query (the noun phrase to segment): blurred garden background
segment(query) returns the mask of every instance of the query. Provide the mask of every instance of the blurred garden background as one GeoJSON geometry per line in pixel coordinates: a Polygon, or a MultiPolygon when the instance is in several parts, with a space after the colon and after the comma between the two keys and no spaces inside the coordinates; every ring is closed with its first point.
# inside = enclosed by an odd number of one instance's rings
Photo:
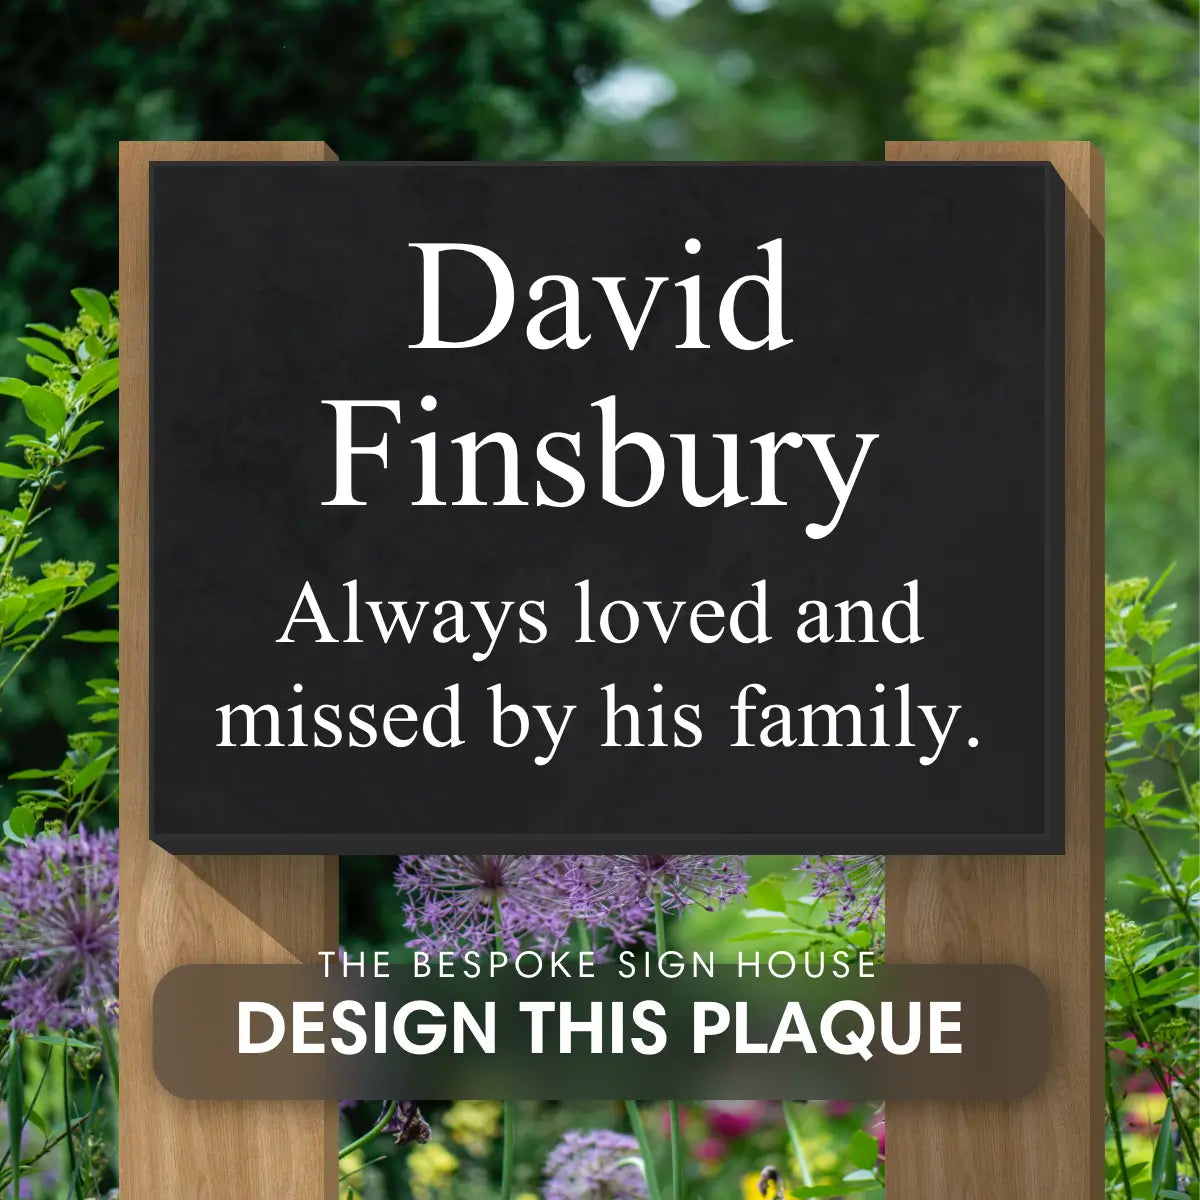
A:
{"type": "MultiPolygon", "coordinates": [[[[70,289],[83,285],[109,294],[117,285],[117,146],[120,139],[325,139],[343,159],[881,160],[886,139],[1091,139],[1107,158],[1107,539],[1109,575],[1154,577],[1176,564],[1155,602],[1178,605],[1162,651],[1197,640],[1198,252],[1197,0],[384,0],[5,0],[0,7],[0,376],[28,376],[21,336],[28,321],[66,328],[80,317],[70,289]]],[[[111,674],[113,646],[54,637],[4,691],[0,733],[0,775],[61,761],[65,731],[77,729],[85,679],[111,674]]],[[[27,559],[86,559],[102,565],[116,561],[116,412],[110,400],[100,452],[79,463],[50,501],[45,544],[27,559]]],[[[438,1134],[420,1159],[431,1183],[396,1164],[394,1195],[488,1197],[500,1114],[483,1105],[431,1113],[438,1134]]],[[[721,1195],[757,1194],[753,1171],[784,1145],[778,1108],[689,1109],[682,1136],[721,1195]]],[[[750,861],[750,888],[737,905],[711,914],[696,904],[670,922],[673,944],[728,952],[731,938],[769,930],[775,912],[805,920],[812,886],[783,859],[750,861]]],[[[408,937],[389,862],[344,860],[344,928],[350,947],[401,946],[408,937]]],[[[790,1115],[818,1173],[864,1170],[880,1135],[873,1106],[806,1106],[790,1115]]],[[[1167,897],[1118,883],[1129,874],[1149,876],[1151,852],[1128,820],[1113,820],[1108,907],[1183,928],[1167,897]]],[[[594,1111],[524,1113],[518,1161],[537,1162],[568,1127],[614,1129],[624,1118],[609,1104],[594,1111]]],[[[1119,652],[1137,638],[1145,589],[1135,585],[1114,597],[1107,631],[1119,652]]],[[[1132,800],[1176,785],[1159,763],[1138,764],[1129,784],[1132,800]]],[[[115,614],[95,605],[63,619],[58,634],[115,623],[115,614]]],[[[1179,822],[1155,834],[1172,864],[1195,832],[1179,822]]],[[[19,403],[0,407],[0,439],[28,424],[19,403]]],[[[1129,1058],[1119,1076],[1135,1099],[1140,1065],[1129,1058]]],[[[1169,685],[1162,702],[1174,708],[1195,677],[1169,685]]],[[[346,1127],[360,1133],[377,1111],[350,1110],[346,1127]]],[[[1138,1134],[1147,1145],[1163,1110],[1161,1097],[1138,1134]]],[[[1195,781],[1194,743],[1184,734],[1184,775],[1195,781]]],[[[16,798],[12,783],[0,785],[0,821],[16,798]]],[[[652,1109],[650,1139],[663,1147],[662,1112],[652,1109]]],[[[1148,706],[1139,701],[1117,724],[1135,724],[1148,706]]],[[[1169,951],[1194,970],[1194,948],[1169,951]]],[[[979,630],[980,639],[1002,639],[1004,630],[979,630]]]]}

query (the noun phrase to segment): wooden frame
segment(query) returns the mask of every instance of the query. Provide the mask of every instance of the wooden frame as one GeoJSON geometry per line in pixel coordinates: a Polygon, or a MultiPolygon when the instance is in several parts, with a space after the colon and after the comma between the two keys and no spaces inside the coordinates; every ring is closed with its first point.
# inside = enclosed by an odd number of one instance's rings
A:
{"type": "Polygon", "coordinates": [[[1103,161],[1092,145],[1079,142],[900,142],[887,144],[888,161],[993,160],[1050,160],[1066,184],[1065,357],[1065,772],[1065,856],[892,857],[887,868],[888,957],[896,962],[1005,962],[1027,966],[1046,984],[1051,1000],[1050,1063],[1044,1081],[1032,1096],[1017,1102],[972,1104],[896,1103],[888,1106],[888,1193],[902,1200],[999,1200],[1100,1197],[1103,1193],[1103,842],[1103,455],[1103,161]]]}
{"type": "MultiPolygon", "coordinates": [[[[1022,1102],[978,1104],[896,1103],[888,1107],[889,1196],[896,1200],[1014,1200],[1027,1197],[1100,1197],[1103,1186],[1102,898],[1103,894],[1102,746],[1103,418],[1103,167],[1098,153],[1087,143],[917,143],[889,143],[888,160],[1050,160],[1064,179],[1068,193],[1066,288],[1066,754],[1067,776],[1065,857],[896,857],[888,862],[889,955],[894,961],[1005,962],[1027,965],[1045,981],[1051,993],[1051,1065],[1042,1086],[1022,1102]]],[[[336,1105],[313,1103],[186,1103],[160,1087],[153,1072],[151,1002],[157,980],[176,965],[208,961],[255,963],[313,961],[317,950],[337,945],[337,859],[325,857],[173,857],[148,841],[149,762],[148,551],[148,175],[151,160],[327,161],[336,155],[323,142],[123,142],[120,159],[120,227],[122,322],[120,554],[122,567],[121,1044],[124,1089],[120,1117],[123,1200],[242,1196],[263,1200],[327,1200],[336,1195],[336,1105]]]]}
{"type": "Polygon", "coordinates": [[[122,574],[122,769],[120,877],[122,1102],[120,1110],[121,1192],[138,1200],[245,1197],[257,1200],[319,1200],[336,1195],[337,1106],[320,1103],[188,1103],[174,1098],[160,1086],[153,1072],[151,1004],[156,983],[171,967],[196,962],[290,963],[316,961],[316,951],[337,946],[337,859],[332,857],[174,857],[149,841],[148,601],[149,597],[149,373],[148,369],[149,163],[153,160],[328,160],[336,155],[322,142],[123,142],[120,155],[120,285],[122,300],[122,375],[120,397],[120,555],[122,574]]]}

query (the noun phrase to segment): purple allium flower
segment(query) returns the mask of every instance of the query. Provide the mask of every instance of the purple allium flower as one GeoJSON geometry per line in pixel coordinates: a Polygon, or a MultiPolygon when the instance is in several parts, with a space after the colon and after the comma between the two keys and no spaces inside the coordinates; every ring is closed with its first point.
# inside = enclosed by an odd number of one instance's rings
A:
{"type": "Polygon", "coordinates": [[[617,887],[613,870],[614,859],[607,856],[574,856],[565,867],[569,883],[570,904],[576,921],[587,930],[589,941],[598,961],[605,961],[610,947],[626,948],[640,944],[653,948],[655,938],[652,929],[654,910],[652,897],[627,887],[617,887]]]}
{"type": "Polygon", "coordinates": [[[797,869],[810,877],[813,897],[829,902],[829,923],[854,930],[863,925],[878,925],[882,917],[884,894],[884,858],[877,855],[823,856],[806,858],[797,869]]]}
{"type": "Polygon", "coordinates": [[[26,844],[9,846],[6,861],[0,861],[0,943],[7,958],[18,960],[17,972],[0,990],[0,999],[11,1012],[13,1027],[31,1033],[41,1025],[56,1030],[94,1026],[101,1012],[108,1019],[115,1017],[118,969],[118,834],[114,831],[92,833],[81,828],[75,835],[45,834],[26,844]]]}
{"type": "Polygon", "coordinates": [[[611,906],[628,910],[636,918],[645,908],[652,914],[655,895],[660,896],[664,910],[680,912],[694,903],[711,912],[745,892],[749,881],[743,856],[678,855],[616,855],[595,859],[593,869],[601,873],[602,881],[597,888],[597,896],[602,902],[606,897],[611,906]]]}
{"type": "MultiPolygon", "coordinates": [[[[422,1144],[428,1142],[431,1135],[431,1128],[423,1116],[415,1101],[401,1100],[396,1103],[396,1110],[383,1129],[383,1133],[392,1135],[397,1145],[422,1144]]],[[[384,1111],[393,1103],[388,1101],[384,1106],[384,1111]]]]}
{"type": "Polygon", "coordinates": [[[648,1195],[637,1142],[634,1137],[606,1130],[585,1132],[568,1131],[547,1158],[544,1168],[545,1179],[544,1200],[645,1200],[648,1195]]]}
{"type": "Polygon", "coordinates": [[[429,953],[483,950],[499,946],[512,954],[521,948],[522,938],[533,938],[541,949],[550,949],[566,940],[572,919],[570,858],[540,855],[401,855],[394,877],[396,889],[404,896],[404,918],[416,936],[408,945],[429,953]]]}

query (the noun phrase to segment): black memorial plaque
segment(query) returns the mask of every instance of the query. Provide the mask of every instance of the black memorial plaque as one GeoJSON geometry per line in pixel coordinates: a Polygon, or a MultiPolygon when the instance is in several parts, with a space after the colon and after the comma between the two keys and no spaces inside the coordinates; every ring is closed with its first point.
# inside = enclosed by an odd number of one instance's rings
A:
{"type": "Polygon", "coordinates": [[[595,851],[1059,852],[1062,848],[1062,459],[1063,185],[1048,164],[722,165],[157,164],[151,181],[152,837],[174,852],[595,851]]]}

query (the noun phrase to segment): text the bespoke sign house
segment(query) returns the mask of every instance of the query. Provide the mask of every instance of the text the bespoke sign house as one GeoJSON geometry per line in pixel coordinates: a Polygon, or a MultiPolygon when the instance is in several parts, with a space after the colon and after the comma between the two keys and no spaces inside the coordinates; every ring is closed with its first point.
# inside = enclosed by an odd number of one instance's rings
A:
{"type": "Polygon", "coordinates": [[[155,839],[178,851],[573,850],[1055,851],[1062,838],[1062,185],[1048,164],[868,166],[538,166],[158,164],[152,170],[152,823],[155,839]],[[1021,662],[997,653],[1001,643],[1025,647],[1021,662]]]}

